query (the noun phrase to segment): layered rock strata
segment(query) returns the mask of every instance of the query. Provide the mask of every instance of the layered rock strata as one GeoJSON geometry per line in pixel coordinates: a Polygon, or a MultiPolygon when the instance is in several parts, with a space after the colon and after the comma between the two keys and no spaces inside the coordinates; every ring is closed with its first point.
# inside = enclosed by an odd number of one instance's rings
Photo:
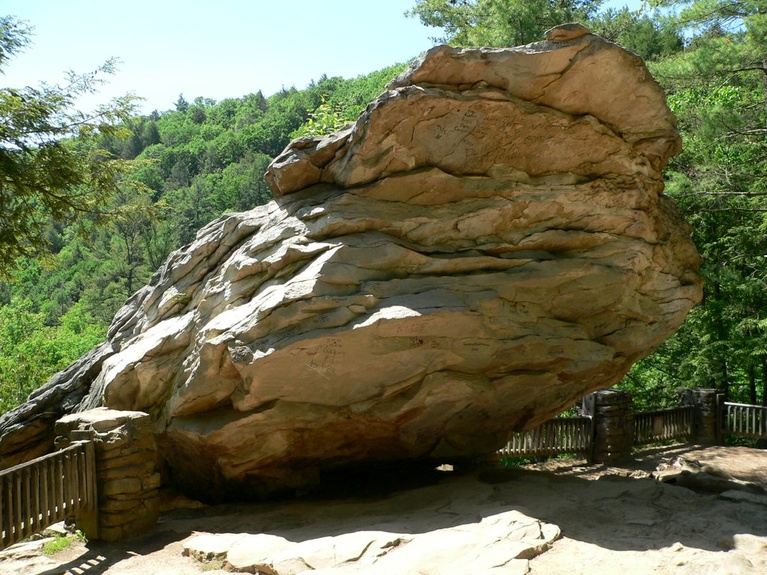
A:
{"type": "MultiPolygon", "coordinates": [[[[701,295],[700,260],[674,203],[663,195],[662,168],[681,147],[674,120],[660,89],[637,56],[578,28],[562,29],[543,42],[505,50],[434,48],[402,75],[347,128],[327,137],[296,140],[271,164],[267,176],[277,200],[251,211],[225,216],[202,229],[193,243],[176,252],[115,317],[106,344],[93,353],[99,364],[79,364],[67,382],[68,411],[103,406],[149,412],[171,477],[194,496],[240,496],[305,485],[325,470],[344,465],[405,460],[443,462],[485,456],[503,444],[509,430],[535,427],[590,391],[617,383],[630,367],[675,331],[701,295]]],[[[23,445],[13,414],[0,422],[0,445],[23,445]]],[[[35,394],[39,405],[57,393],[50,386],[35,394]]],[[[26,407],[26,414],[60,411],[49,407],[26,407]]]]}

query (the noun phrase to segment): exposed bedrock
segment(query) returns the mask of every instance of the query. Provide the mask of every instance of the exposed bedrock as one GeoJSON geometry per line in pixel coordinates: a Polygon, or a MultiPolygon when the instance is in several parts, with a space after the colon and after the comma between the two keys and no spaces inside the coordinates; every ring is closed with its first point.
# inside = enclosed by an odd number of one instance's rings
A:
{"type": "Polygon", "coordinates": [[[266,174],[277,200],[247,212],[225,216],[200,230],[195,242],[172,254],[148,285],[134,295],[117,315],[94,368],[78,367],[67,385],[80,394],[63,408],[49,383],[28,405],[0,419],[0,451],[8,462],[23,444],[21,419],[100,406],[149,412],[172,479],[190,494],[211,499],[300,487],[315,480],[321,471],[344,465],[409,460],[446,462],[488,455],[504,443],[509,430],[532,428],[588,392],[617,383],[632,365],[674,332],[701,297],[700,259],[674,203],[663,195],[662,169],[680,146],[674,119],[659,88],[638,57],[592,34],[552,34],[554,40],[505,50],[434,48],[397,80],[350,127],[329,137],[293,141],[266,174]]]}

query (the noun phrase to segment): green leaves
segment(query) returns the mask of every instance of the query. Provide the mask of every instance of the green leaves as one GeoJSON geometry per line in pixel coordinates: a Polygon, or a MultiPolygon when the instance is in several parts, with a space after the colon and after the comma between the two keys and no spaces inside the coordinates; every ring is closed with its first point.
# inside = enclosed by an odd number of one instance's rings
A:
{"type": "MultiPolygon", "coordinates": [[[[7,274],[18,256],[47,251],[44,230],[50,221],[76,221],[86,214],[98,213],[121,184],[123,175],[128,167],[95,145],[96,137],[122,135],[126,130],[120,123],[130,118],[135,98],[126,96],[90,112],[79,111],[73,106],[79,96],[95,92],[103,80],[102,75],[114,73],[115,61],[110,60],[93,72],[84,75],[69,72],[66,86],[43,84],[38,88],[0,88],[0,211],[2,215],[0,238],[0,276],[7,274]]],[[[7,59],[28,43],[29,28],[9,17],[0,18],[0,65],[6,64],[7,59]]]]}
{"type": "Polygon", "coordinates": [[[307,136],[321,136],[335,132],[356,119],[366,106],[383,92],[388,82],[406,69],[406,64],[396,64],[367,75],[343,81],[339,78],[325,78],[321,79],[315,90],[329,90],[321,93],[319,105],[308,115],[308,120],[291,134],[292,139],[307,136]]]}
{"type": "Polygon", "coordinates": [[[9,16],[0,16],[0,67],[4,65],[7,60],[15,54],[19,52],[30,43],[29,39],[32,29],[26,22],[18,20],[9,16]]]}
{"type": "Polygon", "coordinates": [[[321,136],[333,133],[339,130],[356,118],[356,114],[352,119],[343,102],[339,102],[332,105],[327,101],[327,95],[323,93],[320,105],[316,108],[314,112],[310,113],[308,121],[291,134],[293,138],[298,138],[308,136],[321,136]]]}
{"type": "Polygon", "coordinates": [[[483,46],[510,47],[542,40],[544,31],[556,25],[576,21],[585,21],[595,14],[603,0],[571,0],[567,1],[545,0],[416,0],[415,6],[405,14],[419,18],[424,25],[444,29],[444,37],[434,38],[435,42],[464,46],[483,46]]]}
{"type": "Polygon", "coordinates": [[[751,401],[758,396],[767,401],[767,217],[767,192],[763,186],[767,178],[767,96],[764,64],[766,56],[764,3],[747,0],[689,0],[652,2],[674,10],[669,16],[688,39],[684,50],[650,63],[651,70],[668,91],[668,102],[677,117],[684,144],[683,153],[670,164],[666,192],[676,199],[692,226],[694,240],[704,260],[704,303],[691,312],[685,325],[675,337],[632,370],[633,381],[653,380],[655,365],[664,364],[668,385],[717,387],[735,399],[751,401]]]}
{"type": "Polygon", "coordinates": [[[21,403],[35,389],[58,371],[63,369],[105,338],[106,325],[97,323],[80,305],[75,305],[62,317],[59,325],[46,325],[43,313],[36,311],[31,301],[17,298],[4,306],[0,306],[0,414],[21,403]]]}

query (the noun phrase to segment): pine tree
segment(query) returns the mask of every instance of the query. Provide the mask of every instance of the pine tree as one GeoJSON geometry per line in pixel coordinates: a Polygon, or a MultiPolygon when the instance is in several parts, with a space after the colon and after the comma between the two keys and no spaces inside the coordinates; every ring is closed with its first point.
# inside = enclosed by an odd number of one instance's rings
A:
{"type": "MultiPolygon", "coordinates": [[[[119,184],[121,175],[127,168],[125,163],[115,159],[96,145],[96,138],[103,136],[115,136],[124,133],[119,123],[126,120],[132,112],[135,98],[126,96],[90,112],[79,112],[74,106],[79,96],[96,92],[104,76],[115,72],[115,62],[110,60],[93,72],[85,74],[69,73],[65,86],[44,83],[38,88],[0,88],[0,274],[6,275],[18,256],[48,250],[45,232],[51,221],[72,221],[87,215],[97,216],[119,184]]],[[[10,58],[29,44],[30,26],[11,17],[0,17],[0,73],[10,58]]]]}

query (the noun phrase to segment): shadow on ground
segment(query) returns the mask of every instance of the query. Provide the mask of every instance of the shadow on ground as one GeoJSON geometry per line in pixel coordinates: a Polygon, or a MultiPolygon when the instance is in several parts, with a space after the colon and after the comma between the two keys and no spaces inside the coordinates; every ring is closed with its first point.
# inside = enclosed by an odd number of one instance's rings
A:
{"type": "MultiPolygon", "coordinates": [[[[767,535],[767,508],[754,503],[728,501],[715,495],[696,493],[687,489],[658,483],[651,479],[630,477],[630,469],[604,469],[598,479],[581,477],[576,467],[568,474],[520,469],[487,469],[466,474],[443,473],[421,478],[422,485],[414,487],[412,477],[401,486],[389,476],[381,486],[372,479],[363,487],[351,481],[346,487],[338,484],[331,490],[303,500],[264,504],[214,506],[200,510],[172,512],[164,517],[165,528],[178,529],[180,534],[201,531],[212,533],[270,533],[295,542],[365,530],[376,530],[415,535],[463,525],[469,526],[486,517],[509,510],[516,510],[545,522],[558,525],[565,536],[617,551],[658,549],[680,543],[685,546],[714,551],[726,550],[737,534],[767,535]]],[[[661,456],[668,457],[668,450],[659,449],[656,453],[645,453],[639,466],[661,456]]]]}
{"type": "MultiPolygon", "coordinates": [[[[540,573],[582,573],[566,569],[575,550],[585,560],[597,550],[602,556],[602,566],[610,566],[616,557],[632,568],[622,574],[650,572],[659,565],[681,565],[680,556],[689,561],[749,561],[750,553],[736,548],[746,540],[767,550],[767,507],[762,503],[730,500],[656,482],[646,475],[661,461],[680,454],[699,459],[701,451],[690,446],[644,450],[632,461],[619,467],[586,466],[581,462],[562,462],[551,471],[492,467],[464,471],[407,473],[347,474],[329,478],[325,488],[298,499],[254,504],[228,504],[165,512],[155,530],[143,537],[115,544],[88,543],[85,555],[34,575],[73,573],[93,575],[121,575],[131,573],[173,573],[177,575],[200,573],[205,567],[182,555],[183,542],[194,534],[268,534],[297,543],[364,532],[403,534],[404,539],[455,528],[467,533],[505,513],[516,512],[560,528],[564,540],[530,564],[542,560],[540,573]],[[561,570],[551,571],[551,559],[561,547],[561,570]],[[643,572],[641,560],[651,561],[643,572]]],[[[741,478],[764,479],[767,475],[767,451],[748,450],[754,461],[737,461],[752,474],[741,478]]],[[[731,451],[705,451],[707,459],[721,457],[734,462],[731,451]]],[[[747,573],[759,573],[763,562],[747,573]]]]}
{"type": "Polygon", "coordinates": [[[150,533],[126,542],[108,543],[93,541],[86,545],[86,552],[72,560],[52,568],[41,571],[36,575],[103,575],[109,572],[110,568],[125,560],[138,555],[149,555],[163,549],[168,545],[177,541],[182,534],[174,530],[160,531],[156,529],[150,533]]]}

